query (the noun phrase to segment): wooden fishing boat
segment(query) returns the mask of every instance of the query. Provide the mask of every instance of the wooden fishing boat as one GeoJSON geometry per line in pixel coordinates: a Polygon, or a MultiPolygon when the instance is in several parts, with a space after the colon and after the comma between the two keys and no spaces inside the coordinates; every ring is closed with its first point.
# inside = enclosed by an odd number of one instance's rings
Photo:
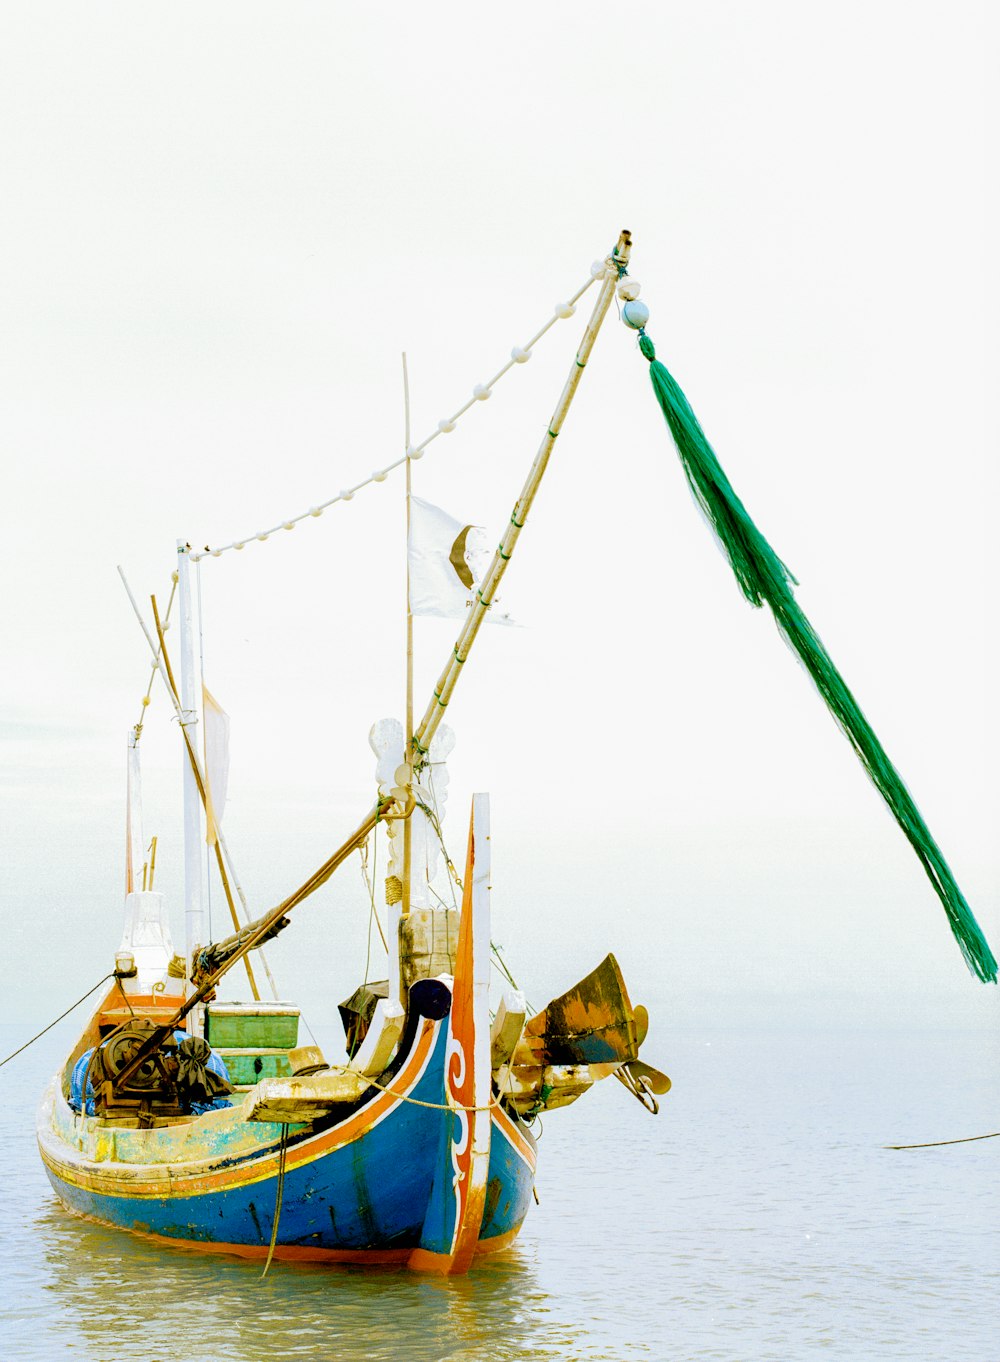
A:
{"type": "MultiPolygon", "coordinates": [[[[138,726],[130,736],[125,930],[108,988],[44,1097],[38,1117],[39,1148],[53,1188],[68,1208],[116,1227],[207,1250],[263,1258],[402,1265],[446,1273],[464,1273],[477,1255],[502,1251],[515,1239],[531,1204],[537,1149],[531,1126],[541,1112],[573,1103],[596,1082],[613,1075],[654,1114],[670,1079],[638,1058],[648,1025],[645,1010],[632,1004],[613,955],[532,1018],[512,978],[491,1007],[489,807],[485,794],[473,797],[464,875],[457,875],[444,847],[442,827],[452,735],[442,719],[513,554],[601,325],[616,297],[641,349],[689,482],[752,604],[768,604],[921,860],[973,973],[995,982],[996,962],[920,814],[792,593],[793,578],[763,539],[730,485],[676,382],[658,360],[645,328],[649,314],[628,271],[632,241],[626,231],[581,289],[470,401],[419,445],[412,445],[407,421],[404,455],[371,480],[405,469],[409,532],[406,721],[382,720],[371,731],[378,795],[359,825],[307,881],[270,911],[251,921],[224,835],[225,729],[199,674],[191,561],[242,547],[249,539],[195,553],[180,541],[175,578],[180,628],[180,680],[176,681],[156,599],[149,620],[128,592],[184,743],[185,947],[175,954],[166,910],[142,836],[138,726]],[[569,317],[590,286],[598,295],[541,444],[488,568],[477,570],[469,530],[411,495],[411,464],[513,366],[523,361],[557,317],[569,317]],[[299,1045],[297,1006],[261,998],[250,952],[271,979],[262,950],[299,905],[377,835],[387,839],[388,980],[363,984],[343,1005],[345,1053],[329,1060],[315,1045],[299,1045]],[[418,612],[456,614],[462,626],[422,718],[413,721],[412,618],[418,612]],[[207,946],[201,904],[206,835],[233,921],[233,935],[207,946]],[[225,1001],[236,966],[245,968],[251,1001],[225,1001]],[[451,908],[431,887],[439,872],[462,894],[451,908]]],[[[350,500],[363,483],[330,500],[350,500]]]]}
{"type": "MultiPolygon", "coordinates": [[[[198,680],[189,545],[178,544],[176,583],[180,614],[180,685],[176,684],[157,604],[149,624],[132,600],[185,741],[185,952],[174,956],[167,914],[141,834],[139,731],[130,734],[126,924],[113,981],[41,1104],[37,1139],[48,1175],[60,1199],[72,1210],[125,1229],[211,1250],[268,1258],[395,1264],[450,1273],[466,1271],[475,1255],[500,1251],[513,1241],[531,1205],[536,1154],[531,1125],[539,1113],[574,1101],[597,1081],[614,1073],[651,1111],[670,1080],[637,1060],[646,1014],[632,1006],[613,956],[536,1018],[527,1019],[524,996],[509,986],[490,1011],[489,816],[487,796],[474,797],[460,910],[432,900],[428,891],[443,814],[444,762],[453,739],[440,719],[513,548],[627,258],[630,243],[626,234],[595,276],[599,296],[562,394],[498,552],[493,576],[476,583],[466,556],[466,532],[446,544],[464,619],[463,632],[421,723],[412,722],[412,609],[408,608],[407,724],[384,720],[371,731],[380,794],[364,821],[309,881],[269,914],[247,925],[238,916],[240,889],[221,829],[219,778],[211,772],[211,701],[198,680]],[[389,980],[362,988],[343,1005],[346,1053],[332,1064],[313,1046],[298,1046],[296,1006],[262,1001],[248,957],[288,921],[288,914],[379,830],[389,832],[389,980]],[[201,882],[205,823],[236,930],[228,940],[204,948],[201,882]],[[229,971],[243,961],[253,1003],[225,1003],[218,994],[229,971]],[[193,736],[200,722],[206,738],[201,752],[193,736]]],[[[434,511],[411,498],[410,465],[419,456],[406,435],[406,505],[434,511]]]]}

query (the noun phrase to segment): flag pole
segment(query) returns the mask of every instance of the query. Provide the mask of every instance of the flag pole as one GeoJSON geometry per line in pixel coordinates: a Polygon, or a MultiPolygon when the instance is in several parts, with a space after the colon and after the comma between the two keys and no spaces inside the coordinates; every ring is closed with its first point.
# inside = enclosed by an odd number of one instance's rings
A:
{"type": "MultiPolygon", "coordinates": [[[[406,458],[405,473],[406,532],[406,668],[405,759],[408,763],[413,748],[413,618],[410,601],[409,543],[411,510],[411,466],[410,445],[411,437],[409,388],[406,352],[402,353],[404,404],[404,434],[406,458]]],[[[412,842],[412,823],[408,817],[403,823],[403,880],[401,910],[403,917],[409,914],[411,900],[412,842]]],[[[406,789],[409,795],[410,789],[409,782],[406,789]]]]}
{"type": "Polygon", "coordinates": [[[496,593],[545,472],[552,450],[578,386],[601,325],[613,299],[619,277],[629,259],[631,248],[631,233],[623,229],[614,251],[607,257],[601,289],[561,394],[518,500],[451,655],[439,679],[428,707],[410,741],[408,753],[415,766],[425,759],[476,636],[496,593]]]}

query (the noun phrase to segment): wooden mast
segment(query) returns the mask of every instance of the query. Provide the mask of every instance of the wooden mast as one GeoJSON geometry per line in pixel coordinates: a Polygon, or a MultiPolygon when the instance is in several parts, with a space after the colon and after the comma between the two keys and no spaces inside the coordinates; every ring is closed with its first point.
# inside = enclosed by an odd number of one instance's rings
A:
{"type": "Polygon", "coordinates": [[[627,265],[631,248],[631,233],[624,229],[612,254],[608,257],[602,286],[568,377],[512,515],[450,657],[439,679],[430,702],[411,740],[409,754],[415,766],[425,759],[473,643],[498,588],[545,472],[555,441],[559,434],[600,328],[615,293],[620,267],[627,265]]]}
{"type": "MultiPolygon", "coordinates": [[[[197,947],[205,944],[202,898],[202,805],[194,768],[189,761],[183,767],[185,898],[185,958],[190,961],[197,947]]],[[[197,674],[192,595],[190,581],[189,546],[184,540],[177,540],[177,565],[180,613],[180,640],[181,683],[179,697],[181,727],[193,750],[195,746],[194,729],[199,720],[197,695],[200,689],[200,679],[197,674]]],[[[200,1013],[193,1022],[196,1033],[201,1032],[200,1013]]]]}

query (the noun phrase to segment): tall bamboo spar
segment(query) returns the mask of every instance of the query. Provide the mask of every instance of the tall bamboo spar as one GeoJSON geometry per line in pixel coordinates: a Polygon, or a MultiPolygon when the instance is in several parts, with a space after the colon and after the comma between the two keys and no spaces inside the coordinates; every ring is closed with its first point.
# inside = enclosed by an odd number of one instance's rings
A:
{"type": "MultiPolygon", "coordinates": [[[[158,642],[154,638],[148,628],[121,565],[117,569],[132,608],[152,655],[154,671],[159,673],[165,690],[179,722],[183,719],[183,710],[176,688],[163,636],[166,623],[160,621],[155,597],[151,598],[158,642]]],[[[229,885],[230,880],[235,889],[248,923],[250,919],[248,904],[223,833],[216,821],[214,828],[216,839],[215,848],[220,877],[235,929],[239,930],[239,922],[229,885]]],[[[193,744],[193,739],[187,728],[182,726],[186,753],[193,772],[203,812],[207,815],[207,800],[205,794],[205,775],[193,744]]],[[[279,997],[274,979],[262,949],[258,955],[263,965],[274,997],[279,997]]],[[[252,977],[252,969],[247,965],[247,971],[253,997],[258,1000],[259,993],[252,977]]],[[[150,865],[150,879],[147,888],[152,889],[152,865],[150,865]]]]}
{"type": "Polygon", "coordinates": [[[475,638],[496,593],[545,472],[551,453],[579,384],[598,332],[614,296],[620,268],[627,265],[631,248],[631,233],[624,229],[612,254],[607,258],[603,283],[572,367],[512,515],[450,657],[439,679],[432,698],[412,738],[410,752],[416,765],[425,758],[475,638]]]}
{"type": "MultiPolygon", "coordinates": [[[[404,438],[406,458],[405,472],[406,534],[406,667],[405,752],[407,761],[412,750],[414,714],[413,707],[413,619],[410,595],[409,545],[411,516],[411,472],[412,458],[411,451],[410,406],[407,361],[405,351],[402,356],[404,398],[404,438]]],[[[412,822],[408,817],[403,823],[403,875],[401,909],[403,917],[409,914],[411,902],[412,847],[412,822]]]]}
{"type": "MultiPolygon", "coordinates": [[[[185,957],[190,961],[196,947],[205,944],[202,904],[202,870],[203,840],[201,798],[192,764],[185,761],[183,781],[185,891],[185,957]]],[[[189,547],[185,541],[177,540],[180,618],[181,706],[181,721],[195,751],[197,747],[194,730],[199,718],[197,701],[201,679],[197,676],[193,608],[190,575],[189,547]]]]}

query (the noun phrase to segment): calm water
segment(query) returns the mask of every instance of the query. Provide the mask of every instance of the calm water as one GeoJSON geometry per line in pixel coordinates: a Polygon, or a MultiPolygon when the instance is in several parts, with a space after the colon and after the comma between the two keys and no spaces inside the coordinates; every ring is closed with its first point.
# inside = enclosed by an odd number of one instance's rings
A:
{"type": "MultiPolygon", "coordinates": [[[[982,1033],[676,1034],[661,1062],[676,1082],[657,1119],[649,1116],[613,1081],[546,1120],[540,1148],[539,1198],[515,1250],[456,1281],[277,1264],[262,1283],[259,1265],[162,1249],[72,1218],[58,1207],[41,1170],[32,1136],[37,1093],[72,1037],[67,1024],[0,1072],[6,1174],[2,1191],[4,1282],[0,1356],[25,1362],[69,1356],[100,1362],[259,1362],[260,1358],[480,1362],[497,1359],[655,1359],[795,1362],[803,1358],[994,1362],[1000,1358],[1000,1251],[997,1228],[1000,1139],[939,1149],[887,1153],[882,1144],[957,1137],[1000,1129],[997,1045],[982,1033]]],[[[24,1037],[0,1028],[4,1055],[24,1037]]]]}

